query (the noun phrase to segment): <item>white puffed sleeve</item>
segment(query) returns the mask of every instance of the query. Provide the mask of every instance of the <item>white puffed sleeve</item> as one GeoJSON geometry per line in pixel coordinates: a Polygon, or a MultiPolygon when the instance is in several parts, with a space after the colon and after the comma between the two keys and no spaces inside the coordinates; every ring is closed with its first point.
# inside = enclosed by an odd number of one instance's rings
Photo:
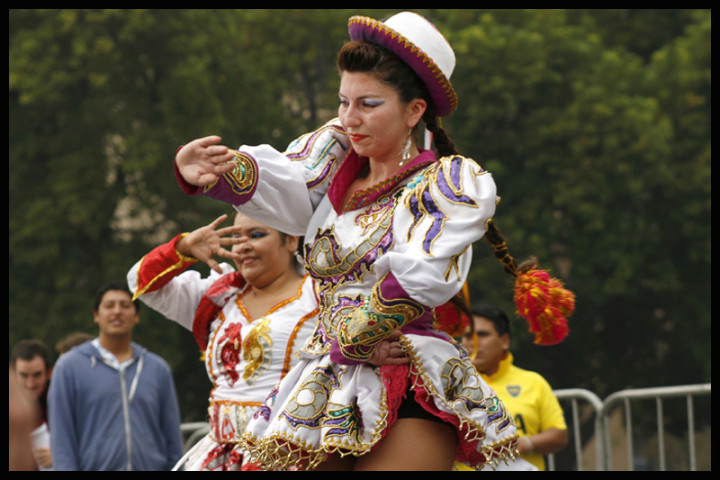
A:
{"type": "Polygon", "coordinates": [[[443,158],[411,180],[401,201],[395,210],[393,230],[396,247],[377,262],[388,262],[387,267],[379,265],[381,269],[388,268],[411,298],[426,306],[436,306],[444,303],[460,291],[467,276],[472,258],[472,244],[481,238],[486,230],[486,222],[494,215],[496,204],[496,187],[491,175],[472,160],[461,156],[443,158]]]}
{"type": "MultiPolygon", "coordinates": [[[[175,276],[160,288],[150,290],[137,297],[146,305],[171,320],[192,331],[194,318],[199,304],[204,294],[213,283],[222,276],[211,269],[209,276],[204,278],[196,271],[190,270],[175,276]]],[[[143,262],[146,258],[144,257],[129,270],[127,275],[128,285],[132,293],[141,290],[140,283],[144,267],[143,262]]],[[[234,271],[233,267],[225,263],[221,263],[220,267],[224,274],[230,273],[234,271]]]]}
{"type": "Polygon", "coordinates": [[[327,191],[329,183],[346,154],[349,142],[338,120],[333,120],[317,130],[302,136],[291,143],[284,153],[268,145],[250,146],[243,145],[235,153],[237,166],[234,171],[224,175],[214,183],[201,189],[197,193],[215,198],[232,205],[239,211],[260,222],[285,233],[293,235],[303,235],[315,209],[327,191]]]}

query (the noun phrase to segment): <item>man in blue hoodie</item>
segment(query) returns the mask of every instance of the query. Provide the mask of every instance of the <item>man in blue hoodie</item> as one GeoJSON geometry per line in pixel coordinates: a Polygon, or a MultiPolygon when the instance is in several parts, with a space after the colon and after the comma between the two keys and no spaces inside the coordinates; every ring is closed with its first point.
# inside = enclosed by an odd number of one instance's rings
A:
{"type": "Polygon", "coordinates": [[[95,322],[99,327],[99,336],[74,348],[60,357],[54,368],[48,401],[52,450],[55,470],[170,470],[182,454],[182,444],[179,409],[174,384],[169,366],[162,358],[131,341],[133,328],[139,321],[139,306],[133,301],[125,283],[115,283],[103,287],[98,293],[93,313],[95,322]]]}

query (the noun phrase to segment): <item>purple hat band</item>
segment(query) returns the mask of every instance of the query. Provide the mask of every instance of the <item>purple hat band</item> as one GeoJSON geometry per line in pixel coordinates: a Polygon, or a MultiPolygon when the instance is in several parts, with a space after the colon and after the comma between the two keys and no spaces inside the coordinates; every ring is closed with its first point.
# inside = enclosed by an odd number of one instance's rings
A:
{"type": "MultiPolygon", "coordinates": [[[[454,55],[449,45],[435,27],[421,16],[407,12],[404,12],[388,20],[388,24],[392,19],[403,15],[416,23],[423,22],[415,33],[422,36],[422,29],[428,30],[440,45],[443,54],[449,58],[444,62],[447,75],[434,59],[424,50],[417,45],[420,41],[413,42],[386,24],[368,17],[354,16],[350,18],[348,27],[351,40],[356,41],[365,41],[383,46],[397,55],[416,72],[426,86],[434,104],[436,115],[441,118],[450,114],[456,109],[458,102],[455,91],[449,80],[450,74],[454,65],[454,55]]],[[[422,41],[426,43],[434,40],[425,35],[422,41]]]]}

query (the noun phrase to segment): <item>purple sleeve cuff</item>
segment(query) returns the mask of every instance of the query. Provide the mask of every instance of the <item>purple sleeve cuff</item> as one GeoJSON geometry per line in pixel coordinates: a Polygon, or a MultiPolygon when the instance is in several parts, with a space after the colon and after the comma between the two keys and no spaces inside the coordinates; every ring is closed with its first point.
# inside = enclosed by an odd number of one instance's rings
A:
{"type": "Polygon", "coordinates": [[[256,189],[258,182],[258,166],[256,160],[251,156],[243,152],[233,151],[235,167],[231,172],[222,175],[215,182],[203,187],[194,186],[186,182],[180,174],[177,166],[174,162],[175,175],[182,190],[189,195],[202,195],[216,199],[232,205],[242,205],[251,199],[256,189]]]}

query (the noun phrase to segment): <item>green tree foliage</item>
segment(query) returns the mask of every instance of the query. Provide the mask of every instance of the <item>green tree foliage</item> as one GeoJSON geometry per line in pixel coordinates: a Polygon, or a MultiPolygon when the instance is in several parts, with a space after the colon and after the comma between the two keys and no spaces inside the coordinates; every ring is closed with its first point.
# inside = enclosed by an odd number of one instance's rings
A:
{"type": "MultiPolygon", "coordinates": [[[[460,100],[459,110],[443,122],[463,151],[493,173],[501,196],[496,219],[516,257],[534,254],[578,295],[569,340],[556,347],[533,347],[521,318],[514,321],[514,349],[518,362],[545,373],[555,387],[586,387],[602,395],[623,387],[701,382],[710,380],[710,12],[706,10],[422,10],[449,37],[459,59],[453,78],[460,100]]],[[[53,343],[72,330],[95,331],[90,312],[94,290],[109,279],[124,278],[127,269],[154,245],[208,222],[228,208],[211,200],[187,197],[178,188],[171,169],[177,146],[201,135],[220,134],[228,145],[270,143],[279,147],[335,115],[338,80],[334,62],[338,47],[347,39],[346,20],[355,13],[383,19],[393,11],[304,10],[10,10],[9,18],[10,344],[31,336],[53,343]]],[[[175,372],[185,420],[202,420],[209,386],[190,334],[146,309],[135,339],[167,358],[175,372]]],[[[469,283],[474,301],[495,303],[511,311],[511,283],[482,241],[477,246],[469,283]]]]}
{"type": "MultiPolygon", "coordinates": [[[[446,122],[466,150],[495,175],[502,198],[495,218],[517,256],[535,254],[577,294],[577,311],[571,319],[571,336],[564,344],[550,349],[517,345],[519,360],[546,372],[556,387],[582,386],[602,394],[618,388],[676,383],[710,381],[709,333],[710,329],[710,14],[706,11],[665,12],[662,23],[674,25],[662,40],[656,31],[652,41],[656,51],[634,53],[637,38],[658,21],[659,11],[551,11],[484,11],[451,19],[457,25],[453,42],[465,60],[458,65],[457,85],[461,99],[459,112],[446,122]],[[624,19],[628,44],[618,45],[611,18],[624,19]],[[568,358],[583,359],[580,369],[567,362],[568,358]]],[[[506,284],[488,265],[489,250],[477,248],[470,284],[474,299],[495,303],[508,296],[506,284]],[[487,288],[495,282],[501,288],[487,288]]],[[[517,331],[525,328],[519,320],[517,331]]]]}

